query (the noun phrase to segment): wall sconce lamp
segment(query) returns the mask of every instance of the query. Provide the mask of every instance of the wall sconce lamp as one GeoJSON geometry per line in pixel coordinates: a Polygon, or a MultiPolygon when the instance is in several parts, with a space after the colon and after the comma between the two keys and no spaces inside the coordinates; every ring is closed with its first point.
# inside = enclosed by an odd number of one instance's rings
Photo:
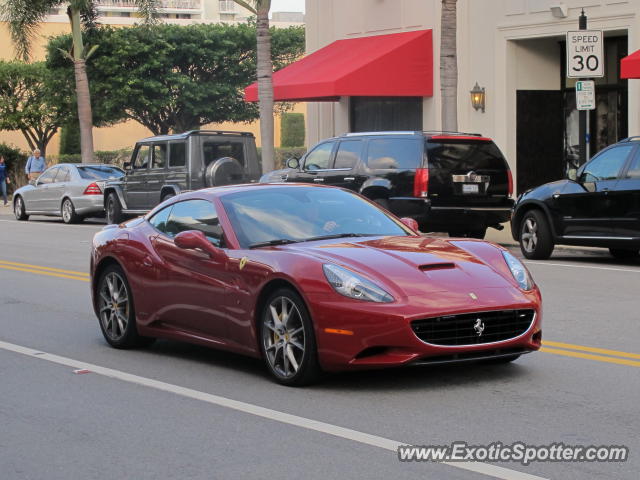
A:
{"type": "Polygon", "coordinates": [[[561,3],[560,4],[556,4],[549,7],[552,14],[554,18],[566,18],[568,15],[568,7],[561,3]]]}
{"type": "Polygon", "coordinates": [[[482,113],[486,112],[485,111],[485,88],[479,86],[476,81],[474,88],[470,91],[471,97],[471,101],[473,108],[477,111],[481,109],[482,113]]]}

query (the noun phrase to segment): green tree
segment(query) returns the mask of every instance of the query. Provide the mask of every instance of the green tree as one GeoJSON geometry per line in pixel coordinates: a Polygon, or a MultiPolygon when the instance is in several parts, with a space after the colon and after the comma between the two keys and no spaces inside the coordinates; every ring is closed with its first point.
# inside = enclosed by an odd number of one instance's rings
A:
{"type": "MultiPolygon", "coordinates": [[[[77,107],[81,136],[82,156],[83,162],[93,163],[93,139],[92,130],[93,124],[89,84],[86,69],[86,61],[91,55],[97,46],[86,48],[83,39],[82,31],[84,26],[89,28],[94,27],[97,15],[96,10],[96,0],[0,0],[0,18],[8,22],[12,41],[19,56],[25,60],[29,60],[30,54],[31,42],[37,27],[53,7],[66,6],[71,27],[73,42],[73,48],[66,53],[74,65],[77,107]]],[[[157,0],[134,0],[142,17],[148,22],[153,22],[156,16],[156,10],[157,0]]]]}
{"type": "MultiPolygon", "coordinates": [[[[163,25],[117,29],[102,27],[89,34],[86,39],[101,46],[87,67],[91,81],[91,93],[94,99],[94,111],[99,122],[106,124],[125,119],[132,119],[140,123],[157,135],[190,130],[211,123],[254,121],[258,116],[258,106],[243,101],[243,87],[255,80],[256,66],[255,25],[200,24],[187,26],[163,25]]],[[[304,29],[297,27],[273,30],[274,45],[273,62],[279,69],[304,53],[304,29]]],[[[60,83],[59,89],[64,90],[64,81],[70,82],[71,73],[61,53],[72,40],[68,35],[52,39],[48,47],[48,66],[60,83]]]]}
{"type": "Polygon", "coordinates": [[[441,21],[440,77],[441,83],[441,112],[442,130],[447,131],[458,131],[457,112],[457,85],[458,79],[456,42],[457,32],[457,0],[442,0],[441,21]]]}
{"type": "Polygon", "coordinates": [[[69,99],[64,93],[56,91],[52,86],[50,73],[46,68],[44,62],[33,63],[29,64],[17,61],[10,62],[0,62],[0,130],[19,130],[24,136],[31,149],[39,148],[44,155],[49,142],[58,129],[69,117],[69,109],[65,107],[65,98],[69,99]]]}
{"type": "Polygon", "coordinates": [[[271,6],[271,0],[233,0],[238,4],[256,15],[257,19],[257,66],[258,94],[260,118],[260,130],[262,153],[262,167],[264,173],[274,170],[275,153],[274,142],[274,98],[272,77],[273,73],[273,65],[271,55],[271,35],[268,16],[271,6]]]}

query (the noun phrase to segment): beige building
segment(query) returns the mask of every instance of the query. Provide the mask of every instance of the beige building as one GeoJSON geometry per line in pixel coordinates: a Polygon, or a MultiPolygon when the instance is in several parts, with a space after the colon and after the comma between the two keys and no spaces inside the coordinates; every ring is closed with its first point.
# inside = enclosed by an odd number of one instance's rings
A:
{"type": "MultiPolygon", "coordinates": [[[[588,28],[604,31],[604,47],[605,77],[596,79],[596,109],[591,112],[591,153],[626,136],[640,133],[640,80],[620,80],[620,59],[640,48],[640,0],[592,1],[562,0],[458,0],[458,125],[460,131],[479,132],[494,139],[509,161],[519,190],[560,177],[574,159],[578,138],[574,80],[566,78],[565,43],[567,31],[578,29],[578,17],[583,6],[588,19],[588,28]],[[477,110],[471,106],[470,92],[476,83],[485,89],[485,108],[477,110]]],[[[315,93],[313,75],[300,74],[298,82],[308,88],[307,97],[325,101],[308,103],[308,142],[312,144],[320,139],[348,132],[369,129],[377,107],[382,112],[397,112],[381,116],[386,129],[440,130],[441,122],[439,42],[441,0],[306,0],[307,48],[308,58],[324,47],[336,48],[334,42],[407,32],[432,30],[433,46],[422,53],[432,69],[433,94],[406,98],[385,94],[384,98],[353,92],[346,96],[337,86],[334,93],[315,93]]],[[[371,51],[370,83],[382,83],[390,74],[389,68],[374,68],[379,59],[376,52],[371,51]]],[[[407,87],[401,79],[394,81],[399,92],[407,87]]],[[[340,43],[345,52],[355,43],[340,43]]],[[[325,58],[324,63],[340,64],[335,59],[325,58]]],[[[408,54],[399,49],[397,55],[408,54]]]]}
{"type": "MultiPolygon", "coordinates": [[[[186,25],[196,23],[244,23],[252,14],[231,0],[161,0],[160,14],[163,22],[186,25]]],[[[114,150],[132,147],[136,140],[153,135],[148,129],[133,121],[128,121],[114,126],[94,129],[94,145],[96,150],[114,150]]],[[[70,32],[69,20],[63,8],[52,9],[40,27],[32,45],[32,56],[34,60],[44,60],[46,53],[47,39],[52,36],[70,32]]],[[[140,22],[133,0],[98,0],[99,23],[117,26],[133,25],[140,22]]],[[[249,131],[254,133],[259,146],[259,122],[248,124],[239,124],[229,123],[208,125],[202,128],[212,129],[240,131],[249,131]]],[[[15,60],[15,54],[6,24],[0,21],[0,43],[3,47],[0,56],[1,60],[15,60]]],[[[26,150],[29,146],[20,132],[0,131],[0,141],[26,150]]],[[[288,15],[278,16],[278,12],[274,12],[275,19],[270,23],[277,27],[287,27],[293,25],[304,25],[302,17],[288,15]]],[[[59,149],[59,135],[55,135],[47,147],[48,156],[55,156],[59,149]]],[[[280,119],[276,116],[275,144],[280,146],[280,119]]],[[[305,104],[298,104],[294,111],[302,113],[306,112],[305,104]]]]}

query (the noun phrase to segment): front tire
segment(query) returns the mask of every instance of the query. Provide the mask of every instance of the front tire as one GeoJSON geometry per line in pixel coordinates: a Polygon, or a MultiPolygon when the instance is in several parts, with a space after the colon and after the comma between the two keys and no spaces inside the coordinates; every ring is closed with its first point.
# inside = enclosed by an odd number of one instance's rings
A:
{"type": "Polygon", "coordinates": [[[531,210],[525,214],[520,225],[519,242],[522,254],[529,259],[543,260],[549,258],[554,248],[554,244],[549,224],[543,212],[539,210],[531,210]]]}
{"type": "Polygon", "coordinates": [[[82,217],[78,215],[75,211],[75,207],[70,199],[66,198],[62,203],[61,207],[61,211],[63,222],[67,224],[71,224],[78,223],[82,221],[82,217]]]}
{"type": "Polygon", "coordinates": [[[114,348],[125,349],[148,345],[153,339],[140,336],[137,331],[135,310],[133,296],[125,274],[121,267],[112,264],[102,272],[98,281],[96,292],[97,313],[100,327],[106,341],[114,348]]]}
{"type": "Polygon", "coordinates": [[[304,302],[298,294],[289,288],[281,288],[274,292],[268,297],[261,315],[259,332],[262,355],[268,370],[276,381],[286,386],[300,386],[312,383],[318,379],[320,372],[317,356],[317,350],[312,321],[304,302]]]}
{"type": "Polygon", "coordinates": [[[24,202],[21,196],[17,196],[14,201],[14,212],[15,218],[19,221],[25,221],[29,219],[29,214],[27,216],[24,202]]]}
{"type": "Polygon", "coordinates": [[[118,197],[115,192],[112,192],[108,195],[105,207],[106,220],[107,224],[118,224],[123,221],[122,208],[118,197]]]}

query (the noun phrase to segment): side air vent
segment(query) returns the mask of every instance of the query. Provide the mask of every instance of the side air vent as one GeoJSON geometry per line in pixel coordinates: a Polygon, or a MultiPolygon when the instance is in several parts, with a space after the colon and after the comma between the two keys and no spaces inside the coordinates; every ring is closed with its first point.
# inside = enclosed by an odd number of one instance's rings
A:
{"type": "Polygon", "coordinates": [[[428,271],[446,269],[450,269],[455,268],[455,264],[453,263],[436,263],[434,264],[427,264],[419,266],[419,269],[423,271],[428,271]]]}

